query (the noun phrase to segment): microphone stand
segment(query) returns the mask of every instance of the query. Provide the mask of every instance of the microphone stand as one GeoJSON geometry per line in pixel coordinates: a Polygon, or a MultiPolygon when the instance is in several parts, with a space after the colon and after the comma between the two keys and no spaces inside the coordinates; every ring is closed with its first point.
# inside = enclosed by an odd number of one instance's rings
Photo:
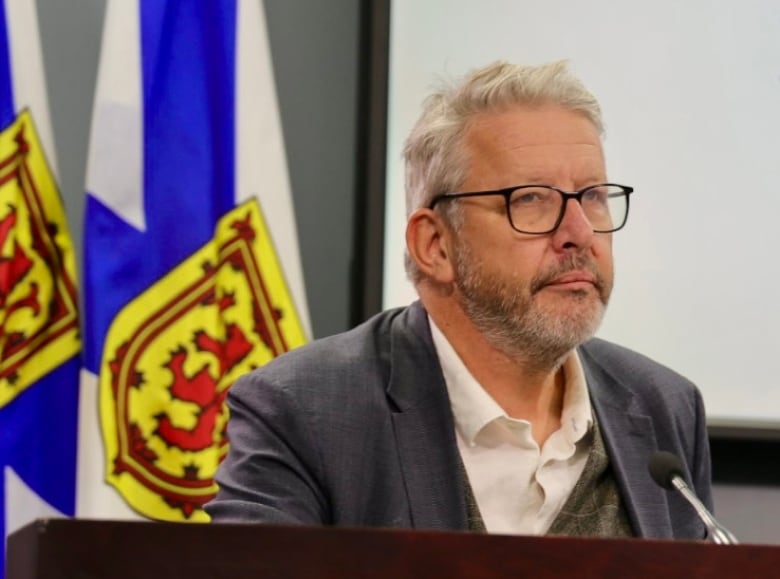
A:
{"type": "Polygon", "coordinates": [[[733,534],[714,519],[714,518],[680,476],[674,475],[671,479],[671,483],[688,501],[695,510],[707,529],[708,539],[716,544],[729,545],[734,545],[739,543],[733,534]]]}

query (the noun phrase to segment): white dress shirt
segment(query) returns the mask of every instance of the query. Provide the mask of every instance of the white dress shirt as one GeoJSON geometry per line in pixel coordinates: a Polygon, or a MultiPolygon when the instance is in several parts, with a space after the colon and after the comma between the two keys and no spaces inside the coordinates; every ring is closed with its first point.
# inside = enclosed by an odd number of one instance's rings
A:
{"type": "Polygon", "coordinates": [[[533,438],[529,421],[511,418],[473,377],[444,335],[429,317],[434,344],[444,373],[455,422],[459,450],[487,531],[491,533],[514,534],[544,534],[551,525],[583,471],[589,451],[589,438],[584,438],[592,425],[592,412],[583,370],[575,350],[564,362],[565,388],[560,428],[548,437],[541,449],[533,438]]]}

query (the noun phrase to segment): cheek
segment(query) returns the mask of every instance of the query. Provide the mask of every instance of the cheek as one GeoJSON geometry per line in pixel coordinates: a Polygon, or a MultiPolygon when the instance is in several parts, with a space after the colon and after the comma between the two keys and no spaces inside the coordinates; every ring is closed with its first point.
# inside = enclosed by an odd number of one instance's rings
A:
{"type": "Polygon", "coordinates": [[[595,258],[600,267],[602,274],[608,275],[611,277],[613,269],[612,240],[611,235],[605,235],[605,236],[594,239],[592,250],[595,258]]]}

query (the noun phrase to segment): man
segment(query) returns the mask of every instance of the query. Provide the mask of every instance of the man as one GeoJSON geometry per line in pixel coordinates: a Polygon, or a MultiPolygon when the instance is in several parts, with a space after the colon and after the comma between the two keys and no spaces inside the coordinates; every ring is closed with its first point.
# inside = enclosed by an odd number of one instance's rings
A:
{"type": "Polygon", "coordinates": [[[431,95],[404,148],[407,173],[407,269],[421,300],[407,308],[384,312],[350,332],[318,341],[285,355],[237,382],[229,393],[231,449],[217,475],[219,494],[206,508],[213,520],[485,530],[498,533],[701,538],[705,532],[691,508],[655,485],[647,473],[648,457],[659,448],[680,456],[692,486],[706,505],[711,505],[709,452],[702,401],[696,388],[681,376],[631,351],[592,337],[599,325],[613,285],[612,234],[626,223],[631,187],[608,183],[600,136],[602,127],[598,103],[560,62],[533,68],[497,63],[469,74],[460,84],[431,95]]]}

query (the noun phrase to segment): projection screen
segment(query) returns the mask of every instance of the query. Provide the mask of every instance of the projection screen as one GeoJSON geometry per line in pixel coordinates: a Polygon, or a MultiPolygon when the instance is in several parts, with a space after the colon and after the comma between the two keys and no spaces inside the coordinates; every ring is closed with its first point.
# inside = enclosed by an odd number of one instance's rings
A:
{"type": "Polygon", "coordinates": [[[528,0],[393,0],[391,18],[385,262],[383,300],[386,308],[411,302],[416,296],[403,271],[405,213],[401,147],[425,96],[440,78],[456,77],[473,68],[500,59],[529,64],[564,59],[601,101],[606,125],[605,149],[610,180],[635,187],[628,226],[614,236],[616,287],[599,336],[637,350],[669,366],[696,382],[704,393],[710,424],[780,428],[780,305],[780,264],[777,258],[780,233],[780,6],[776,0],[619,2],[606,0],[533,2],[528,0]]]}

